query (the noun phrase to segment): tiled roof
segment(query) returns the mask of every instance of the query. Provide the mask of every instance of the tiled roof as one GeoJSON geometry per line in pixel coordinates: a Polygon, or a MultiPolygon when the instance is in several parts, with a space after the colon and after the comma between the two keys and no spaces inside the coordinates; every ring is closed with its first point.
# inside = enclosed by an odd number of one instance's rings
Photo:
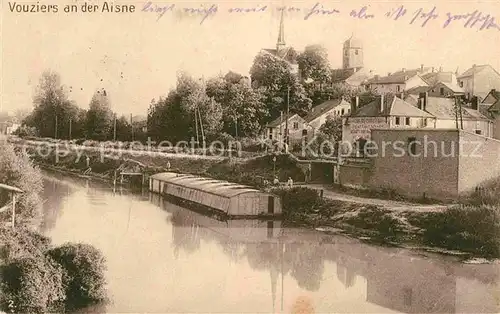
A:
{"type": "Polygon", "coordinates": [[[332,69],[331,74],[331,76],[332,82],[336,83],[337,82],[343,82],[350,77],[355,73],[355,69],[351,68],[352,69],[332,69]]]}
{"type": "Polygon", "coordinates": [[[410,104],[414,106],[417,106],[418,104],[418,95],[413,94],[409,94],[404,97],[404,101],[405,101],[410,104]]]}
{"type": "Polygon", "coordinates": [[[388,76],[382,77],[375,77],[367,81],[368,84],[389,84],[404,83],[411,78],[419,74],[420,70],[408,70],[404,71],[399,71],[388,76]]]}
{"type": "Polygon", "coordinates": [[[287,47],[278,51],[277,49],[264,49],[262,50],[275,56],[285,60],[290,63],[295,64],[296,62],[295,58],[292,58],[289,54],[292,49],[292,47],[287,47]]]}
{"type": "Polygon", "coordinates": [[[409,89],[406,91],[408,94],[419,95],[420,93],[427,92],[431,89],[430,88],[429,86],[416,86],[418,87],[414,87],[410,89],[409,89]]]}
{"type": "Polygon", "coordinates": [[[461,87],[456,84],[452,82],[451,83],[447,82],[440,82],[440,84],[442,84],[448,88],[455,93],[465,93],[465,91],[461,87]]]}
{"type": "Polygon", "coordinates": [[[323,114],[329,111],[342,104],[345,105],[349,105],[351,104],[342,99],[336,99],[334,100],[330,100],[323,102],[323,103],[312,108],[310,113],[306,116],[305,115],[304,119],[306,122],[310,122],[316,119],[322,115],[323,114]]]}
{"type": "Polygon", "coordinates": [[[453,83],[454,72],[432,72],[421,75],[421,76],[429,85],[433,85],[439,83],[437,82],[442,82],[453,83]]]}
{"type": "Polygon", "coordinates": [[[474,74],[476,74],[481,71],[487,67],[489,67],[489,65],[477,65],[475,66],[474,66],[465,71],[464,73],[457,77],[458,78],[462,78],[466,77],[471,76],[474,74]]]}
{"type": "Polygon", "coordinates": [[[405,101],[395,96],[389,95],[384,97],[384,101],[382,113],[380,110],[381,103],[381,99],[378,98],[370,103],[357,110],[353,115],[355,117],[366,117],[389,116],[397,116],[420,117],[432,117],[432,115],[426,112],[421,110],[405,101]]]}
{"type": "MultiPolygon", "coordinates": [[[[439,119],[452,120],[456,119],[455,111],[454,110],[455,104],[455,100],[452,98],[432,97],[428,97],[426,107],[426,111],[434,116],[439,119]]],[[[462,107],[462,120],[487,120],[489,119],[478,111],[468,108],[462,107]]]]}
{"type": "Polygon", "coordinates": [[[267,127],[270,128],[277,127],[282,123],[284,123],[287,119],[288,116],[288,120],[296,116],[300,119],[298,120],[303,120],[301,117],[296,114],[291,113],[287,115],[283,115],[283,117],[279,117],[269,123],[268,123],[267,127]]]}

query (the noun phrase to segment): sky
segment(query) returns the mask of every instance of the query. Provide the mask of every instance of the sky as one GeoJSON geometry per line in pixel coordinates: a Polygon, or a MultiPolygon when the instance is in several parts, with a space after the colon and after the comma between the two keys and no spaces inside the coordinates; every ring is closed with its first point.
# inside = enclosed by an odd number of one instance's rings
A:
{"type": "MultiPolygon", "coordinates": [[[[44,69],[59,72],[63,84],[71,88],[70,98],[83,108],[87,108],[94,91],[101,88],[107,89],[114,111],[125,114],[146,114],[150,100],[167,94],[175,85],[178,72],[183,70],[194,76],[208,78],[231,70],[247,76],[255,56],[263,48],[274,48],[277,41],[279,21],[278,7],[284,6],[298,8],[285,14],[285,42],[299,51],[312,44],[319,44],[327,48],[332,68],[341,67],[343,41],[353,35],[363,41],[364,67],[382,75],[405,68],[417,68],[421,65],[462,72],[474,64],[491,64],[495,69],[500,70],[500,29],[479,30],[480,24],[472,28],[464,28],[464,20],[454,20],[444,29],[447,14],[467,14],[476,10],[500,18],[500,1],[494,1],[372,1],[238,1],[222,0],[218,2],[178,1],[152,1],[151,7],[162,7],[175,4],[174,10],[166,12],[160,19],[156,12],[142,12],[147,1],[116,1],[107,3],[135,5],[135,13],[81,12],[81,7],[86,1],[75,0],[60,1],[52,0],[37,3],[51,5],[58,4],[58,13],[24,13],[10,12],[9,1],[1,1],[1,97],[0,112],[32,107],[33,92],[44,69]],[[181,14],[183,8],[207,8],[215,4],[219,10],[202,22],[202,15],[181,14]],[[422,8],[424,13],[431,11],[434,6],[437,17],[422,27],[423,19],[419,18],[410,24],[415,11],[422,8]],[[402,5],[407,9],[407,14],[396,21],[386,17],[385,13],[402,5]],[[352,10],[358,10],[367,5],[367,14],[375,16],[366,20],[349,16],[352,10]],[[227,13],[230,8],[260,8],[268,6],[263,12],[239,13],[227,13]],[[304,18],[316,4],[319,9],[336,10],[340,13],[326,14],[312,14],[308,19],[304,18]],[[80,11],[76,13],[63,13],[66,4],[75,4],[80,11]]],[[[105,1],[87,1],[102,8],[105,1]]],[[[25,4],[37,2],[20,1],[16,4],[25,4]]]]}

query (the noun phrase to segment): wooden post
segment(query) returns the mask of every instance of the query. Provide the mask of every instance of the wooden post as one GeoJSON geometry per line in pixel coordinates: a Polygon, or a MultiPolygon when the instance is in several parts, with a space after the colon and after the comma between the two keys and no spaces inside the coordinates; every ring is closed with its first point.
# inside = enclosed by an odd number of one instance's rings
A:
{"type": "Polygon", "coordinates": [[[16,201],[16,197],[15,192],[11,192],[12,198],[12,228],[15,229],[15,213],[16,201]]]}

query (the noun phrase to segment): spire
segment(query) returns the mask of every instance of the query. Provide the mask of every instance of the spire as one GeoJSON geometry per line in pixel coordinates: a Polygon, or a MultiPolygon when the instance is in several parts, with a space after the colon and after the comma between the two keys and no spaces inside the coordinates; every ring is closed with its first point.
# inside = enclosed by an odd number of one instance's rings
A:
{"type": "Polygon", "coordinates": [[[286,46],[284,32],[284,9],[281,10],[280,22],[278,38],[277,43],[277,49],[278,51],[286,46]]]}

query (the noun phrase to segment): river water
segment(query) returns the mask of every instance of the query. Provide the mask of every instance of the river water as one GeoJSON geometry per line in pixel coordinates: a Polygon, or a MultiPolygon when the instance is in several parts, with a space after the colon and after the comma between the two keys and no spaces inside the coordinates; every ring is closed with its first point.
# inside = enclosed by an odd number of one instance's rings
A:
{"type": "Polygon", "coordinates": [[[500,296],[499,267],[493,264],[462,264],[451,258],[401,249],[379,247],[363,244],[349,238],[300,229],[281,228],[279,222],[238,221],[223,223],[174,205],[146,192],[140,195],[101,184],[50,174],[45,177],[43,230],[50,236],[56,245],[70,241],[89,243],[100,249],[106,257],[108,286],[112,303],[86,310],[90,312],[129,313],[430,313],[499,313],[500,296]]]}

